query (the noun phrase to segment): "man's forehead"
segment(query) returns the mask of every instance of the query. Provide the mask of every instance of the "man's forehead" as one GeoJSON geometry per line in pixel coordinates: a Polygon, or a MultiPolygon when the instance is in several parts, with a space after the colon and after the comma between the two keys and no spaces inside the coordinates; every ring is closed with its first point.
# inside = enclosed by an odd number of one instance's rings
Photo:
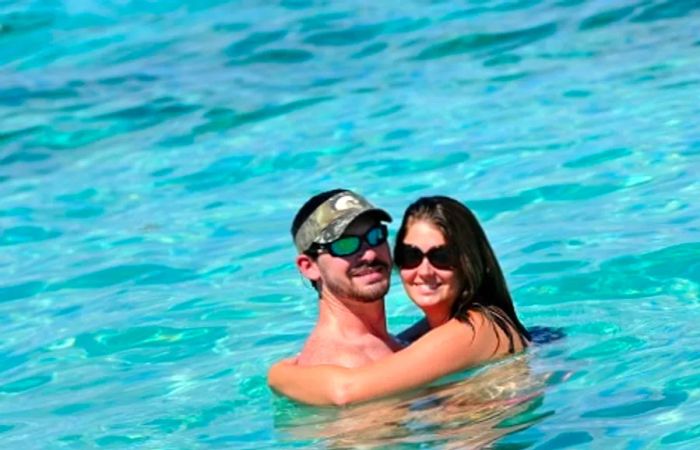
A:
{"type": "Polygon", "coordinates": [[[362,214],[356,218],[348,225],[343,234],[347,234],[354,235],[358,233],[361,233],[372,227],[372,226],[380,224],[380,219],[376,215],[372,214],[362,214]]]}

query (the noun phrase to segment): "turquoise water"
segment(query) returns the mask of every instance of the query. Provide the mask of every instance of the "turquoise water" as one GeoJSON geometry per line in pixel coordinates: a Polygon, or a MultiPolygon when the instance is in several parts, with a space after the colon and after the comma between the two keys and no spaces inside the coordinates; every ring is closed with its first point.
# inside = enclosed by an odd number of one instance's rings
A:
{"type": "MultiPolygon", "coordinates": [[[[700,4],[695,1],[507,1],[317,2],[304,0],[211,2],[18,1],[0,1],[0,442],[3,448],[41,449],[50,448],[448,448],[697,448],[700,444],[699,286],[700,282],[700,102],[700,4]],[[409,202],[421,195],[446,194],[463,200],[478,213],[501,260],[525,324],[563,327],[568,337],[511,360],[447,380],[447,384],[340,411],[303,407],[273,396],[264,383],[268,364],[299,349],[316,316],[314,294],[295,271],[288,227],[297,208],[313,193],[340,186],[357,189],[399,218],[409,202]]],[[[387,303],[391,330],[396,332],[419,317],[395,279],[387,303]]]]}

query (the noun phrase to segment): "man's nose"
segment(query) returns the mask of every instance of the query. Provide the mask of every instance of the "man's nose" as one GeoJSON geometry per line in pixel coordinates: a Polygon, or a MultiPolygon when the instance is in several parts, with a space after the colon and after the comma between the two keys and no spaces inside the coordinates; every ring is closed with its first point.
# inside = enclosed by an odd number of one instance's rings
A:
{"type": "Polygon", "coordinates": [[[367,242],[363,242],[359,251],[360,259],[368,261],[372,261],[377,259],[379,246],[371,247],[367,242]]]}

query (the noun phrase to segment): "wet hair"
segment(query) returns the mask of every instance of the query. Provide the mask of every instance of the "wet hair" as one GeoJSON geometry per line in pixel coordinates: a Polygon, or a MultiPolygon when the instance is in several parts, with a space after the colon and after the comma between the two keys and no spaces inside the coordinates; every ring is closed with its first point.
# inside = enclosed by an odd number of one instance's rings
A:
{"type": "Polygon", "coordinates": [[[397,250],[403,243],[409,226],[416,220],[424,220],[433,224],[442,231],[453,260],[457,263],[455,269],[463,284],[459,294],[453,305],[451,316],[473,327],[469,320],[469,310],[476,310],[484,314],[489,321],[503,330],[509,340],[509,352],[514,353],[514,337],[511,329],[516,330],[523,346],[527,346],[530,334],[517,317],[512,299],[503,273],[485,234],[476,217],[466,206],[458,201],[446,196],[421,197],[409,206],[405,212],[397,235],[394,256],[396,261],[397,250]]]}
{"type": "MultiPolygon", "coordinates": [[[[346,189],[333,189],[315,195],[307,200],[298,211],[294,217],[290,231],[293,241],[297,233],[303,224],[314,211],[324,202],[338,193],[346,191],[346,189]]],[[[303,253],[308,256],[315,259],[318,255],[318,253],[314,248],[304,251],[303,253]]],[[[310,281],[315,290],[319,292],[320,287],[316,281],[310,281]]]]}

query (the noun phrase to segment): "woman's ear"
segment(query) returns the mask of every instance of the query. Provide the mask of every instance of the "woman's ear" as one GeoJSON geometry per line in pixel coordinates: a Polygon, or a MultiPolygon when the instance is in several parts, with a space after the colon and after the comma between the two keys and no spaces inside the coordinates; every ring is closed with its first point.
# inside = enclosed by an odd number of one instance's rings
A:
{"type": "Polygon", "coordinates": [[[319,280],[321,276],[316,260],[305,254],[299,254],[296,258],[296,263],[297,267],[302,275],[309,280],[315,282],[319,280]]]}

